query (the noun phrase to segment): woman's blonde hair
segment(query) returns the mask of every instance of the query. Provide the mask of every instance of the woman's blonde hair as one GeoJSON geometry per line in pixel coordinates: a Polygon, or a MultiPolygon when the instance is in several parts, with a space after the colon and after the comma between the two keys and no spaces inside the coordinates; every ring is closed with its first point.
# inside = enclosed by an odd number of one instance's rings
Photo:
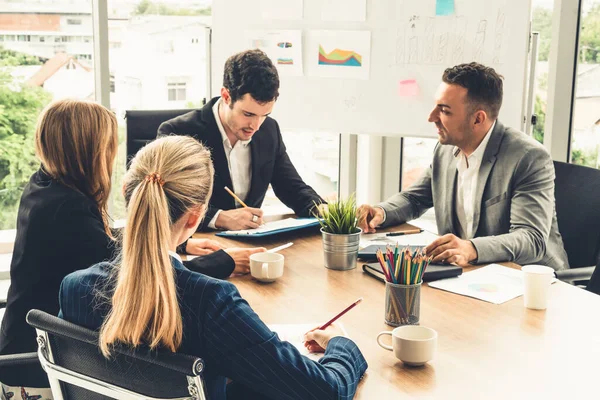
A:
{"type": "Polygon", "coordinates": [[[204,209],[211,195],[214,170],[209,151],[195,139],[183,136],[170,136],[155,140],[139,151],[132,161],[130,168],[124,178],[124,188],[128,214],[123,237],[123,246],[120,264],[115,273],[111,309],[101,328],[100,335],[100,349],[106,357],[110,356],[110,346],[117,342],[137,346],[143,343],[153,348],[160,347],[176,351],[182,340],[182,320],[178,302],[173,268],[168,253],[171,240],[171,228],[187,211],[204,209]]]}
{"type": "Polygon", "coordinates": [[[39,117],[35,137],[35,151],[46,173],[62,184],[78,191],[94,201],[102,215],[105,231],[110,235],[108,220],[107,204],[111,188],[111,180],[114,161],[117,154],[118,142],[118,125],[115,115],[102,105],[90,101],[72,100],[61,100],[48,105],[39,117]]]}

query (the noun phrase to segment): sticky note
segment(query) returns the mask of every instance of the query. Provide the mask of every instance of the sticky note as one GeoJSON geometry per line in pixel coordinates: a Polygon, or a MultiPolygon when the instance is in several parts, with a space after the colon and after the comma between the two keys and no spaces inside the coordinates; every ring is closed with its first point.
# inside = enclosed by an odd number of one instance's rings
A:
{"type": "Polygon", "coordinates": [[[415,97],[419,95],[419,85],[415,79],[410,79],[404,80],[399,81],[398,86],[398,95],[401,97],[415,97]]]}
{"type": "Polygon", "coordinates": [[[454,13],[454,0],[436,0],[436,16],[446,16],[453,15],[454,13]]]}

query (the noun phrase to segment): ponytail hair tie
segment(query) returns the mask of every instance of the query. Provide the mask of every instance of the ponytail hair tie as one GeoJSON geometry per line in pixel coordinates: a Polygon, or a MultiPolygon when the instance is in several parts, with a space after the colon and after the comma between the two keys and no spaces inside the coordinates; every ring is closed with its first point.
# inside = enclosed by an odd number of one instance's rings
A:
{"type": "Polygon", "coordinates": [[[145,181],[148,182],[154,183],[158,183],[161,187],[164,186],[165,182],[158,173],[154,172],[154,173],[149,174],[145,177],[145,181]]]}

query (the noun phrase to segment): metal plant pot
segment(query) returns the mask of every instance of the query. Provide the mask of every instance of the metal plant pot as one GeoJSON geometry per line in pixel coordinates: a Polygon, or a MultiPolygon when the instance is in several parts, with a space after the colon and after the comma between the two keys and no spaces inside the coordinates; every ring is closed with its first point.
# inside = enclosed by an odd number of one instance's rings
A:
{"type": "Polygon", "coordinates": [[[359,248],[361,230],[359,227],[359,232],[351,234],[333,234],[325,232],[321,229],[323,242],[324,258],[325,267],[329,269],[338,270],[349,270],[356,267],[356,261],[359,248]]]}

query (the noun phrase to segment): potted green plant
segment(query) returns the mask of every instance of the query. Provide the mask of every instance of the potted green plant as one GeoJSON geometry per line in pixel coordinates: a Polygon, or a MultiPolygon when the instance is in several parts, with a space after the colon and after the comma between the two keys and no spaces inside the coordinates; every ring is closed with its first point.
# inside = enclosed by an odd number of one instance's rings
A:
{"type": "Polygon", "coordinates": [[[361,229],[357,227],[356,204],[354,195],[352,195],[346,200],[340,200],[319,206],[320,215],[316,215],[320,223],[323,242],[325,268],[340,270],[348,270],[356,267],[356,262],[360,240],[361,229]]]}

